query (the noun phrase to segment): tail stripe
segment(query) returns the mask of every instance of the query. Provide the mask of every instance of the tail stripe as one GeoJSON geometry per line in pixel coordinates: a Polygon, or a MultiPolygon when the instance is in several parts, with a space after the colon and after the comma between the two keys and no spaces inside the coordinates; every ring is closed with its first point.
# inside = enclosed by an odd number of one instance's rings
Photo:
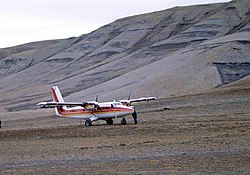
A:
{"type": "Polygon", "coordinates": [[[52,89],[52,96],[54,101],[57,102],[64,102],[63,98],[58,87],[57,86],[53,86],[52,89]]]}

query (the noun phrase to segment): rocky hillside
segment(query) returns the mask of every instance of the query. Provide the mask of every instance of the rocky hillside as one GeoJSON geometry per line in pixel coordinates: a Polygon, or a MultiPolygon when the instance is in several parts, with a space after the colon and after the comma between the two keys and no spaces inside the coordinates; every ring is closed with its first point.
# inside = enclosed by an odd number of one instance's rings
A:
{"type": "Polygon", "coordinates": [[[155,96],[159,98],[199,93],[223,87],[250,88],[250,0],[235,0],[228,3],[224,3],[171,8],[162,11],[119,19],[88,34],[78,37],[59,40],[36,42],[9,48],[0,49],[0,111],[14,111],[22,109],[35,108],[34,104],[43,100],[50,100],[50,85],[58,85],[67,100],[75,101],[93,100],[95,95],[99,95],[100,101],[125,98],[131,93],[133,97],[146,96],[155,96]]]}

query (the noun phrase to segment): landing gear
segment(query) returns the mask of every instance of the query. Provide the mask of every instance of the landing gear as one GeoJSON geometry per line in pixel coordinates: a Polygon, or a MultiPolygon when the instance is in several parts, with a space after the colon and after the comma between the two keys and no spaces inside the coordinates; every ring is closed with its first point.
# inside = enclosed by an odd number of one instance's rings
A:
{"type": "Polygon", "coordinates": [[[137,125],[138,121],[137,123],[137,114],[135,110],[134,113],[132,115],[134,120],[134,124],[137,125]]]}
{"type": "Polygon", "coordinates": [[[106,124],[109,125],[113,125],[113,120],[111,118],[107,118],[109,119],[106,119],[106,124]]]}
{"type": "Polygon", "coordinates": [[[126,125],[127,123],[126,119],[124,118],[122,118],[121,123],[121,125],[126,125]]]}
{"type": "Polygon", "coordinates": [[[89,119],[88,118],[85,122],[85,126],[88,126],[86,127],[91,126],[92,126],[92,121],[89,119]]]}

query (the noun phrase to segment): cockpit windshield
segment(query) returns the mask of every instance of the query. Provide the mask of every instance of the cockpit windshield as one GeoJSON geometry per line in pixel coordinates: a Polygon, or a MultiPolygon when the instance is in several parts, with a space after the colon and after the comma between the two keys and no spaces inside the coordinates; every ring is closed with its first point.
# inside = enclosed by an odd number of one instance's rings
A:
{"type": "Polygon", "coordinates": [[[116,106],[123,105],[119,102],[114,102],[113,105],[116,106]]]}

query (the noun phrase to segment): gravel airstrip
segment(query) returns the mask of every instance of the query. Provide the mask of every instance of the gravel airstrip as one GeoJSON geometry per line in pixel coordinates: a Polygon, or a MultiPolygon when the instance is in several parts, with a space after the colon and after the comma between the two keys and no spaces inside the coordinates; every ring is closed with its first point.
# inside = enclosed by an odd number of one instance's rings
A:
{"type": "Polygon", "coordinates": [[[102,121],[94,123],[92,127],[85,127],[81,121],[77,119],[60,118],[55,116],[53,109],[34,110],[6,113],[0,113],[0,118],[2,122],[2,129],[0,129],[0,174],[250,174],[250,89],[235,90],[219,90],[209,93],[164,99],[160,99],[147,103],[141,103],[136,105],[139,117],[139,124],[134,126],[132,117],[127,116],[128,126],[120,125],[120,120],[116,119],[113,126],[107,125],[102,121]]]}

